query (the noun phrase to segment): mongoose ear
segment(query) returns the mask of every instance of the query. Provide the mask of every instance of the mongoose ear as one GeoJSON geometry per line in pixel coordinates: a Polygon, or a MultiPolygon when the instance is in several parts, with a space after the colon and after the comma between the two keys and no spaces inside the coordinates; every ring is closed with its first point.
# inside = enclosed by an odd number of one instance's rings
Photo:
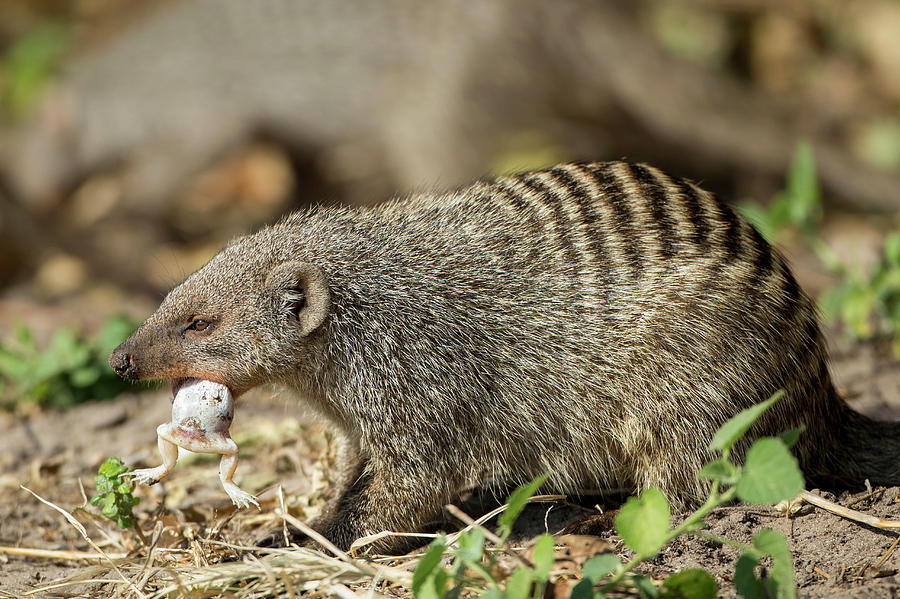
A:
{"type": "Polygon", "coordinates": [[[303,336],[310,334],[323,323],[330,310],[331,304],[331,296],[327,280],[322,270],[314,264],[296,260],[280,264],[272,269],[267,278],[266,285],[272,292],[278,309],[288,312],[296,318],[303,336]]]}

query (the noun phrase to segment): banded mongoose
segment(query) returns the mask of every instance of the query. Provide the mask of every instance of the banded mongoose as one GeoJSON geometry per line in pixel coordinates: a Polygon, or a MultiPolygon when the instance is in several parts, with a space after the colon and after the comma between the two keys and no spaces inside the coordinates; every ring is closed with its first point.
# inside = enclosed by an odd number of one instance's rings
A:
{"type": "Polygon", "coordinates": [[[550,472],[546,488],[560,491],[658,486],[678,508],[701,502],[707,487],[695,474],[711,456],[707,448],[711,435],[728,417],[784,388],[786,395],[750,430],[753,437],[805,425],[794,451],[810,484],[900,484],[900,425],[875,422],[851,410],[834,390],[826,363],[826,350],[812,301],[799,288],[784,259],[751,226],[710,193],[649,166],[614,162],[564,165],[472,185],[450,193],[421,194],[368,208],[312,208],[233,242],[168,294],[157,311],[110,356],[110,366],[127,379],[172,379],[173,393],[189,377],[224,383],[236,397],[260,383],[275,382],[294,387],[345,436],[353,453],[341,491],[314,527],[342,549],[361,536],[385,530],[413,531],[464,489],[489,480],[517,484],[550,472]]]}

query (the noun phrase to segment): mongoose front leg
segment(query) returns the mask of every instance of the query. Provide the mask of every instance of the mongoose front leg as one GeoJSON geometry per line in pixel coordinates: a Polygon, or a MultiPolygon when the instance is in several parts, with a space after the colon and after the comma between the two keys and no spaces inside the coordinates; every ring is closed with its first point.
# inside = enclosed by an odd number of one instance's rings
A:
{"type": "MultiPolygon", "coordinates": [[[[398,464],[370,462],[359,468],[360,473],[336,499],[327,511],[312,526],[340,548],[346,551],[356,539],[384,531],[403,532],[414,532],[416,528],[441,509],[451,498],[455,488],[452,476],[444,476],[440,473],[408,468],[398,464]]],[[[395,543],[388,540],[373,545],[379,551],[390,551],[395,543]]]]}

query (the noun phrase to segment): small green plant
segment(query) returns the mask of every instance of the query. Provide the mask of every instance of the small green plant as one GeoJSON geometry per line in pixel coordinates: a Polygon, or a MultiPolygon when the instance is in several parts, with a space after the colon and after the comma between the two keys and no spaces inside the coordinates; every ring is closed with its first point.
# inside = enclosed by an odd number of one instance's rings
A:
{"type": "Polygon", "coordinates": [[[791,234],[798,232],[838,282],[820,298],[820,306],[825,317],[831,322],[840,322],[852,339],[865,340],[881,336],[891,339],[895,356],[900,357],[900,232],[891,233],[885,237],[883,255],[870,273],[850,266],[843,262],[822,237],[820,232],[823,211],[812,147],[807,143],[800,143],[788,172],[786,188],[765,207],[752,203],[741,205],[740,212],[771,243],[782,241],[791,234]]]}
{"type": "Polygon", "coordinates": [[[883,253],[880,260],[870,273],[843,269],[838,283],[823,294],[820,303],[823,313],[830,321],[841,321],[852,338],[863,340],[885,335],[891,340],[894,356],[900,356],[900,232],[895,232],[885,237],[883,253]]]}
{"type": "MultiPolygon", "coordinates": [[[[796,461],[788,450],[802,431],[794,429],[777,438],[767,437],[756,440],[748,451],[743,465],[734,464],[729,458],[732,449],[761,414],[782,397],[780,392],[768,400],[744,410],[723,425],[713,437],[709,448],[722,456],[703,467],[698,476],[712,481],[710,495],[704,504],[677,526],[672,527],[669,503],[660,490],[651,487],[625,503],[615,520],[616,531],[635,556],[625,564],[614,554],[604,553],[589,558],[582,567],[582,580],[572,588],[571,599],[602,599],[611,594],[618,596],[629,590],[649,599],[714,599],[719,591],[716,582],[708,572],[700,569],[689,569],[670,575],[659,588],[648,578],[632,572],[638,564],[653,557],[667,544],[682,534],[698,534],[742,549],[735,567],[735,586],[738,593],[749,599],[767,597],[790,599],[796,596],[792,559],[786,540],[781,533],[767,528],[757,532],[750,546],[703,532],[705,516],[715,508],[734,499],[752,503],[773,504],[793,497],[803,489],[804,481],[796,461]],[[767,576],[758,574],[757,570],[764,558],[772,560],[767,576]]],[[[499,537],[493,550],[486,550],[484,530],[475,528],[458,536],[457,544],[450,545],[444,537],[433,542],[414,571],[412,589],[416,599],[433,599],[471,594],[488,599],[522,599],[542,597],[554,562],[554,542],[551,536],[543,534],[535,542],[532,562],[525,562],[507,575],[496,565],[496,552],[510,552],[507,543],[512,525],[531,495],[545,481],[543,477],[515,490],[499,523],[499,537]]]]}
{"type": "MultiPolygon", "coordinates": [[[[729,458],[733,446],[762,414],[784,394],[780,392],[768,400],[744,410],[723,425],[715,434],[710,444],[710,450],[721,452],[721,457],[707,464],[701,470],[698,476],[713,481],[710,495],[705,503],[676,527],[671,527],[669,505],[662,493],[654,488],[647,489],[640,497],[630,498],[622,508],[615,521],[616,529],[623,542],[635,552],[635,558],[615,570],[600,592],[581,596],[600,597],[621,582],[628,581],[646,597],[716,597],[715,581],[703,570],[687,570],[657,593],[651,592],[648,581],[629,573],[637,564],[654,556],[667,544],[682,534],[693,533],[709,537],[717,541],[739,547],[742,553],[736,564],[735,583],[737,592],[747,598],[764,597],[792,598],[796,596],[792,562],[786,541],[781,533],[766,528],[754,535],[752,547],[702,532],[704,518],[713,509],[736,498],[748,503],[773,505],[783,500],[792,498],[804,488],[804,480],[796,460],[790,453],[789,448],[801,433],[799,429],[790,430],[779,438],[767,437],[756,440],[747,452],[743,466],[733,463],[729,458]],[[772,559],[773,564],[768,579],[756,576],[756,567],[766,555],[772,559]],[[694,589],[710,589],[705,594],[683,593],[686,584],[694,589]]],[[[599,582],[592,580],[592,588],[599,582]]]]}
{"type": "MultiPolygon", "coordinates": [[[[541,597],[543,585],[548,581],[551,568],[554,562],[554,542],[552,536],[545,534],[540,536],[535,543],[532,562],[522,559],[523,563],[507,577],[499,578],[494,554],[485,549],[486,534],[482,528],[474,528],[458,536],[456,545],[450,548],[445,538],[440,538],[431,544],[414,571],[412,583],[413,596],[419,599],[434,599],[457,595],[464,588],[477,588],[480,592],[480,596],[487,599],[525,599],[529,597],[541,597]],[[452,562],[448,570],[439,564],[448,554],[452,562]]],[[[545,480],[547,476],[542,476],[530,483],[517,488],[508,499],[507,508],[498,520],[499,533],[498,550],[504,550],[514,523],[530,498],[545,480]]]]}
{"type": "Polygon", "coordinates": [[[101,465],[95,478],[95,486],[97,493],[90,501],[91,505],[98,507],[102,506],[101,511],[102,515],[117,522],[118,526],[123,529],[133,528],[134,524],[133,507],[138,504],[139,498],[133,497],[133,484],[129,479],[121,478],[122,474],[131,470],[117,457],[110,457],[101,465]]]}
{"type": "Polygon", "coordinates": [[[16,41],[3,57],[0,66],[3,75],[0,90],[0,110],[6,120],[15,121],[23,119],[35,105],[55,74],[69,45],[68,29],[65,25],[55,22],[49,22],[35,28],[16,41]]]}
{"type": "Polygon", "coordinates": [[[803,142],[797,145],[794,157],[787,173],[785,189],[775,195],[768,205],[764,206],[753,202],[743,203],[738,210],[759,232],[770,243],[775,244],[783,240],[787,233],[797,230],[808,239],[817,238],[823,215],[823,209],[812,147],[809,143],[803,142]]]}
{"type": "Polygon", "coordinates": [[[113,317],[106,322],[98,334],[91,338],[85,338],[74,328],[62,328],[55,332],[47,347],[39,347],[31,330],[23,325],[17,325],[14,338],[10,344],[0,344],[0,406],[17,407],[34,404],[63,408],[83,401],[111,398],[133,387],[115,375],[107,362],[108,354],[136,327],[133,322],[123,317],[113,317]]]}

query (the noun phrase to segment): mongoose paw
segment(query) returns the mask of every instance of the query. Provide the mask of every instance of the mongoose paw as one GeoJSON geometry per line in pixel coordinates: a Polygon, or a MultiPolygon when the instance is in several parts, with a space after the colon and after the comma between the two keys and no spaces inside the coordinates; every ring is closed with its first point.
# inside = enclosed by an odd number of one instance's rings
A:
{"type": "Polygon", "coordinates": [[[614,519],[619,510],[611,510],[600,514],[593,514],[576,521],[570,523],[561,531],[560,535],[579,535],[602,536],[614,530],[614,519]]]}
{"type": "Polygon", "coordinates": [[[311,545],[311,539],[299,530],[288,525],[286,534],[282,528],[276,530],[256,541],[255,546],[262,548],[284,548],[291,545],[304,546],[311,545]]]}

